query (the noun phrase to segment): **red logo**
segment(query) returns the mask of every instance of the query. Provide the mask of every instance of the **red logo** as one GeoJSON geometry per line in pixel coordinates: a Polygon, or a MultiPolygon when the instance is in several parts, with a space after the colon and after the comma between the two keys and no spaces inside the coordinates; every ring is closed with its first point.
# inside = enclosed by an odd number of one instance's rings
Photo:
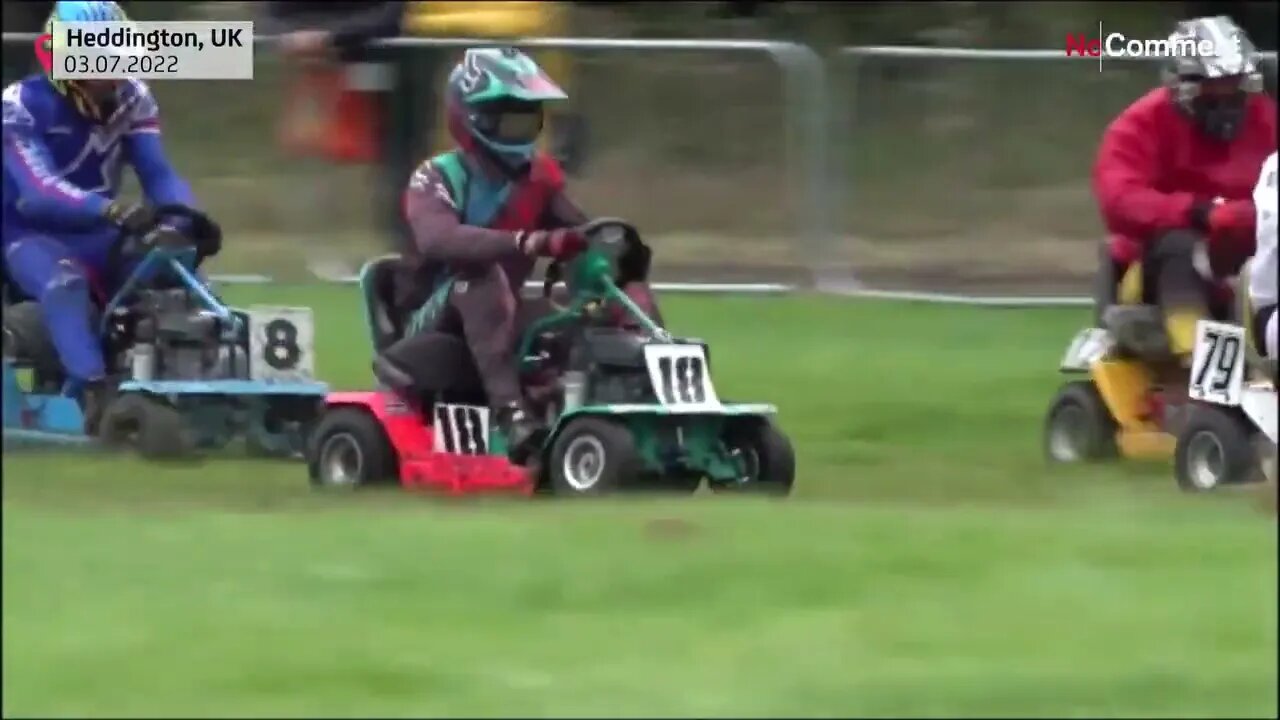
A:
{"type": "Polygon", "coordinates": [[[1066,36],[1066,54],[1068,57],[1073,56],[1082,56],[1099,57],[1102,55],[1103,45],[1101,40],[1097,38],[1088,38],[1083,34],[1076,34],[1068,33],[1066,36]]]}
{"type": "Polygon", "coordinates": [[[45,73],[51,75],[53,60],[51,49],[52,34],[46,33],[37,38],[34,45],[37,58],[45,73]]]}

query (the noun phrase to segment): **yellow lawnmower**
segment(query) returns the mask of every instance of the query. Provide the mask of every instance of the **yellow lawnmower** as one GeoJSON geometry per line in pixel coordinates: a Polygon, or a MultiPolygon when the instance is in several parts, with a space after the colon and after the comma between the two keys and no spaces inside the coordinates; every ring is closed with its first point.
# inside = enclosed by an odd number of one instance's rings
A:
{"type": "MultiPolygon", "coordinates": [[[[1117,458],[1171,460],[1178,449],[1179,438],[1198,427],[1197,420],[1206,413],[1204,403],[1193,398],[1196,376],[1203,369],[1196,363],[1218,362],[1218,356],[1202,358],[1205,350],[1198,348],[1190,369],[1171,351],[1162,311],[1158,306],[1125,302],[1135,296],[1122,287],[1119,302],[1102,307],[1097,326],[1084,329],[1073,338],[1059,366],[1063,373],[1077,377],[1062,385],[1048,410],[1044,430],[1044,449],[1049,461],[1061,463],[1103,461],[1117,458]]],[[[1229,471],[1218,471],[1212,481],[1179,480],[1183,489],[1196,490],[1257,479],[1256,465],[1235,463],[1229,471]]],[[[1215,327],[1220,323],[1210,323],[1201,327],[1215,327]]]]}

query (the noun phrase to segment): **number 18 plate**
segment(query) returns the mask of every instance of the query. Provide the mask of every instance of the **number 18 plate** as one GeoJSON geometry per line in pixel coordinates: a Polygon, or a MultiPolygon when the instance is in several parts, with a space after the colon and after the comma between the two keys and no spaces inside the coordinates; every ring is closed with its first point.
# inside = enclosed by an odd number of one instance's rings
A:
{"type": "Polygon", "coordinates": [[[683,413],[714,411],[720,408],[720,403],[713,387],[703,347],[699,345],[664,344],[644,346],[645,357],[654,391],[660,403],[670,411],[683,413]]]}

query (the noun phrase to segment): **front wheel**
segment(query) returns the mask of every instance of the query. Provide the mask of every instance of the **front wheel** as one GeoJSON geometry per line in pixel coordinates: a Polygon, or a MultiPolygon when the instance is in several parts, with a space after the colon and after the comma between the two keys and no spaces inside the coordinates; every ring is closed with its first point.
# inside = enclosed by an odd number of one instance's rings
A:
{"type": "Polygon", "coordinates": [[[393,481],[397,474],[397,458],[382,426],[372,414],[360,408],[344,407],[326,412],[317,423],[310,439],[307,456],[310,477],[313,486],[323,487],[351,488],[393,481]]]}
{"type": "Polygon", "coordinates": [[[608,494],[634,483],[643,473],[643,462],[638,452],[630,429],[613,421],[596,417],[581,417],[572,420],[555,441],[548,458],[547,469],[553,494],[560,496],[590,496],[608,494]]]}
{"type": "Polygon", "coordinates": [[[1047,415],[1044,430],[1044,449],[1046,457],[1052,462],[1061,463],[1090,462],[1114,458],[1118,453],[1116,442],[1117,425],[1093,383],[1088,381],[1073,381],[1063,386],[1054,400],[1047,415]]]}
{"type": "Polygon", "coordinates": [[[788,438],[769,420],[759,420],[742,424],[731,429],[725,441],[731,455],[741,464],[744,473],[737,481],[726,483],[710,483],[711,490],[718,492],[739,492],[781,496],[788,496],[793,489],[795,473],[794,451],[788,438]]]}
{"type": "Polygon", "coordinates": [[[1240,412],[1220,407],[1198,405],[1193,408],[1189,418],[1176,440],[1175,459],[1175,472],[1179,487],[1188,492],[1207,492],[1224,485],[1235,485],[1259,481],[1262,475],[1257,448],[1253,441],[1254,429],[1240,412]]]}

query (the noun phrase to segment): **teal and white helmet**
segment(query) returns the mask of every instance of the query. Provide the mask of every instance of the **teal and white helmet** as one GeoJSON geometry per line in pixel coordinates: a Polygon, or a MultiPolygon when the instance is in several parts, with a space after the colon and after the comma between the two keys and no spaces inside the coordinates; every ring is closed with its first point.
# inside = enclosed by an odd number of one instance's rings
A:
{"type": "Polygon", "coordinates": [[[463,58],[450,74],[447,87],[446,104],[450,134],[464,152],[484,154],[509,171],[519,172],[529,165],[544,123],[543,102],[568,99],[566,93],[526,54],[514,48],[473,48],[466,51],[463,58]]]}

